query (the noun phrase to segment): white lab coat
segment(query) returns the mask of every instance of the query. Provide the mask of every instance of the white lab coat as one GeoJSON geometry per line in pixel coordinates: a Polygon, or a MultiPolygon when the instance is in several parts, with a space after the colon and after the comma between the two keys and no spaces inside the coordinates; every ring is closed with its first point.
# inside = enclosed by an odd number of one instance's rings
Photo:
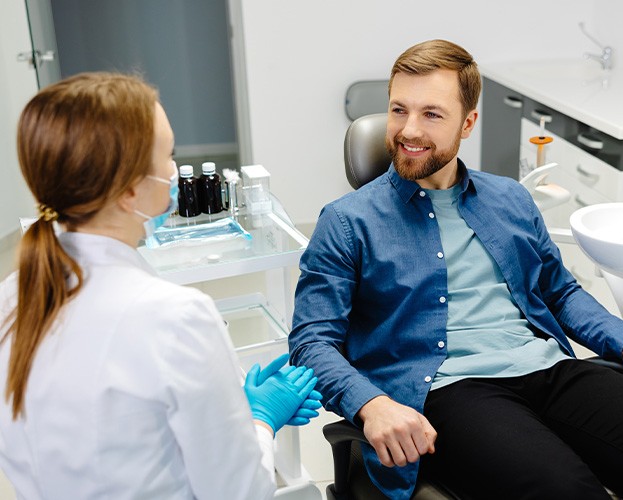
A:
{"type": "MultiPolygon", "coordinates": [[[[235,354],[221,318],[210,298],[196,289],[175,285],[158,278],[136,250],[112,238],[88,234],[66,233],[60,236],[64,247],[77,258],[86,276],[83,289],[62,311],[51,334],[47,335],[37,352],[28,382],[25,401],[25,419],[12,420],[10,404],[0,403],[0,465],[22,499],[211,499],[220,500],[272,498],[275,485],[263,459],[247,401],[241,388],[235,354]]],[[[0,285],[0,322],[5,319],[16,303],[16,275],[12,275],[0,285]]],[[[0,387],[4,395],[11,341],[0,345],[0,387]]]]}

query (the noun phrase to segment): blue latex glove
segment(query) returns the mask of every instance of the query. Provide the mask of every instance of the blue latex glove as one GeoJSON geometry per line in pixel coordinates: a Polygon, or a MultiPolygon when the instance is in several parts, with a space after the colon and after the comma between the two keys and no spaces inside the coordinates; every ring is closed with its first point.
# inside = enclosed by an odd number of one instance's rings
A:
{"type": "Polygon", "coordinates": [[[297,367],[291,366],[283,366],[289,361],[289,355],[286,353],[276,358],[263,369],[260,373],[257,380],[258,384],[259,385],[263,384],[269,377],[279,371],[284,375],[287,375],[297,367]]]}
{"type": "Polygon", "coordinates": [[[245,382],[244,389],[252,411],[253,418],[267,423],[275,433],[292,418],[307,399],[318,380],[313,375],[313,371],[304,367],[287,367],[280,369],[288,358],[286,354],[273,361],[262,371],[257,363],[249,370],[245,382]]]}
{"type": "Polygon", "coordinates": [[[322,397],[321,393],[313,389],[308,397],[301,405],[295,414],[287,423],[287,425],[296,426],[302,426],[308,424],[312,418],[316,418],[319,414],[316,410],[322,407],[321,401],[322,397]]]}
{"type": "MultiPolygon", "coordinates": [[[[316,418],[319,414],[316,410],[322,407],[321,401],[322,397],[321,393],[313,389],[310,394],[302,404],[294,415],[287,423],[287,425],[296,426],[302,426],[308,424],[312,418],[316,418]]],[[[283,354],[274,360],[261,371],[258,380],[258,384],[262,383],[269,377],[274,374],[277,370],[285,376],[292,372],[296,368],[293,366],[282,366],[287,362],[289,358],[288,354],[283,354]]]]}

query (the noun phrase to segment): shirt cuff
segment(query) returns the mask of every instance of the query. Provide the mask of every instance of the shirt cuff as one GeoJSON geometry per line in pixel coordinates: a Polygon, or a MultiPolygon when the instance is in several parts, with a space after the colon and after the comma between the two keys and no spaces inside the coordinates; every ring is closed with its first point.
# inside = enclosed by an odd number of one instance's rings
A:
{"type": "Polygon", "coordinates": [[[368,383],[349,387],[345,392],[341,400],[341,408],[344,416],[355,425],[360,425],[361,423],[356,415],[365,404],[376,397],[383,395],[386,395],[386,393],[372,384],[368,383]]]}

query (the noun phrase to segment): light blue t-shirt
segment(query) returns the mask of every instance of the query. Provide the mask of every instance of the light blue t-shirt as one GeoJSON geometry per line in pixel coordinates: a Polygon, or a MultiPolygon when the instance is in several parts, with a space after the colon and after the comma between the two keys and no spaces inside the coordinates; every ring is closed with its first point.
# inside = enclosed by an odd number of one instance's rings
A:
{"type": "Polygon", "coordinates": [[[549,367],[568,357],[560,348],[556,340],[552,338],[548,340],[535,336],[513,298],[496,262],[489,254],[473,231],[459,214],[457,205],[462,186],[458,185],[446,190],[425,190],[432,200],[440,232],[444,256],[447,265],[448,285],[447,359],[441,365],[433,381],[432,390],[468,377],[509,377],[518,376],[549,367]]]}

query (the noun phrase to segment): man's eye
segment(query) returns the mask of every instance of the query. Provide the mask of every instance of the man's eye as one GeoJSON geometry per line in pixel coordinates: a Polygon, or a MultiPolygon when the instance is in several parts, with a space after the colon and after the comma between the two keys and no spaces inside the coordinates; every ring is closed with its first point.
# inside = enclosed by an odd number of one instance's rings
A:
{"type": "Polygon", "coordinates": [[[431,112],[426,112],[425,115],[426,116],[429,118],[441,118],[441,116],[435,113],[431,112]]]}

